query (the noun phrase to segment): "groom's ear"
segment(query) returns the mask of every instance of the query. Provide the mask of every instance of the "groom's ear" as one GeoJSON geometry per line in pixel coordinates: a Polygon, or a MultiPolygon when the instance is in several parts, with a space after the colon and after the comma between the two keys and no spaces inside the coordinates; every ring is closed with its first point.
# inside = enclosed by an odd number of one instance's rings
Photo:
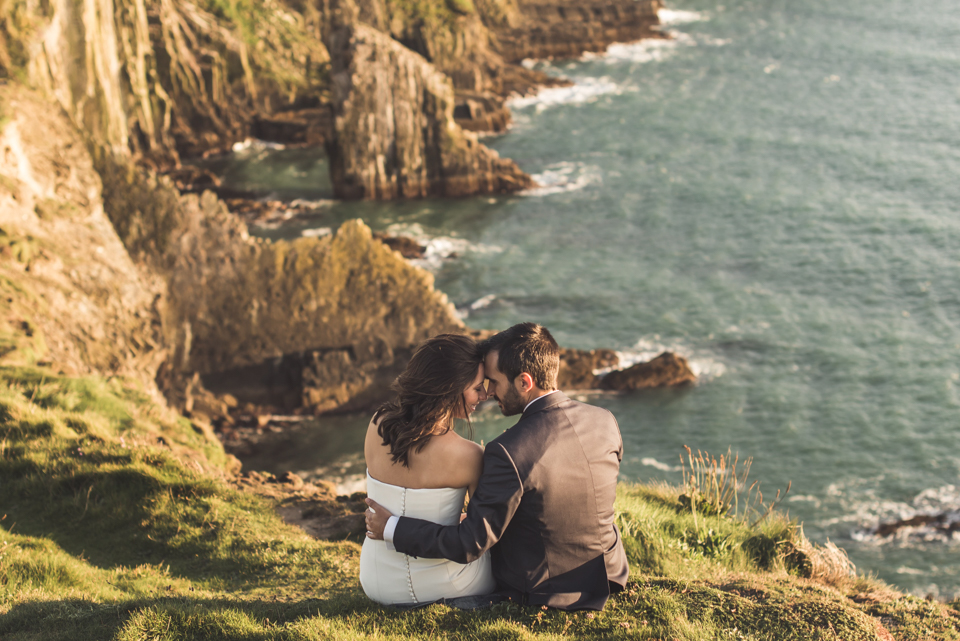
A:
{"type": "Polygon", "coordinates": [[[515,383],[519,385],[519,389],[521,393],[526,393],[532,390],[534,386],[534,383],[531,375],[527,372],[523,372],[515,379],[515,383]]]}

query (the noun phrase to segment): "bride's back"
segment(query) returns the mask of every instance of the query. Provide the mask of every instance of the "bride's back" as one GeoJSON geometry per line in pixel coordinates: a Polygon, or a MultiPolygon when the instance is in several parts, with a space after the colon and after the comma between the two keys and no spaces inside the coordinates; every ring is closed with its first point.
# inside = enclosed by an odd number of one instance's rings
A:
{"type": "Polygon", "coordinates": [[[432,435],[419,453],[412,448],[408,453],[408,467],[392,460],[390,450],[378,433],[378,424],[372,420],[369,424],[365,440],[364,451],[368,473],[375,479],[383,483],[411,489],[452,488],[475,488],[482,468],[482,446],[461,437],[452,430],[432,435]]]}

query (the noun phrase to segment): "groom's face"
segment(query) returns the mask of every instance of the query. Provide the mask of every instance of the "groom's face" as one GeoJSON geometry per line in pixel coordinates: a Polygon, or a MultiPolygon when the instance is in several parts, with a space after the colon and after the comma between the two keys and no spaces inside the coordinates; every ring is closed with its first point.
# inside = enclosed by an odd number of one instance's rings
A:
{"type": "Polygon", "coordinates": [[[487,395],[496,399],[504,416],[510,416],[519,414],[523,411],[525,404],[519,392],[511,381],[507,381],[507,376],[498,369],[498,352],[492,351],[486,355],[484,366],[486,376],[489,382],[487,391],[487,395]]]}

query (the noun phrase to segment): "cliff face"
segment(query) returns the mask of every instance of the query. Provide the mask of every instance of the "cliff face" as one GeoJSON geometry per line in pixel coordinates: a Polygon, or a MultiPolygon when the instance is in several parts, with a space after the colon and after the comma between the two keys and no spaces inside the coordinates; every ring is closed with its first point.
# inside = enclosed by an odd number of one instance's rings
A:
{"type": "Polygon", "coordinates": [[[213,194],[181,196],[169,183],[137,168],[123,157],[99,152],[94,159],[60,109],[32,91],[0,84],[0,290],[0,358],[4,364],[47,364],[61,372],[132,376],[152,387],[155,377],[176,405],[184,405],[194,372],[214,391],[258,403],[323,410],[368,404],[388,393],[390,382],[414,346],[428,336],[445,331],[466,331],[445,296],[433,289],[433,278],[384,245],[360,221],[348,222],[332,237],[271,243],[250,239],[245,227],[213,194]]]}
{"type": "Polygon", "coordinates": [[[101,198],[101,184],[82,139],[58,108],[38,94],[9,85],[0,85],[0,246],[0,340],[3,364],[23,365],[39,362],[69,374],[98,373],[133,377],[152,385],[157,367],[167,354],[159,331],[156,309],[163,285],[135,266],[104,213],[101,198]],[[27,343],[14,340],[17,335],[27,335],[27,343]]]}
{"type": "Polygon", "coordinates": [[[274,244],[255,242],[215,196],[183,196],[146,166],[173,168],[181,156],[220,148],[253,132],[279,132],[315,141],[324,137],[304,133],[308,122],[333,122],[328,140],[334,184],[342,198],[384,198],[511,192],[532,185],[528,176],[457,126],[456,119],[494,128],[506,125],[500,92],[527,89],[544,78],[503,61],[497,34],[531,29],[529,10],[511,0],[373,0],[277,4],[276,0],[230,3],[165,0],[52,0],[44,5],[12,0],[0,6],[0,77],[19,79],[4,85],[2,253],[9,292],[5,316],[10,335],[29,333],[29,346],[5,342],[8,361],[45,359],[67,371],[126,372],[150,380],[160,363],[160,380],[178,403],[198,372],[209,387],[260,402],[323,409],[361,405],[382,392],[415,343],[439,331],[465,331],[444,298],[432,289],[432,279],[374,240],[360,222],[346,225],[336,237],[274,244]],[[75,129],[36,95],[19,87],[26,80],[58,103],[75,129]],[[383,30],[362,24],[364,16],[383,30]]]}
{"type": "Polygon", "coordinates": [[[78,128],[115,153],[130,152],[158,167],[176,167],[181,155],[195,155],[209,149],[220,149],[246,137],[264,114],[314,101],[322,89],[327,52],[310,28],[308,18],[272,0],[231,3],[228,9],[214,1],[189,3],[172,0],[55,0],[42,6],[22,0],[5,3],[0,21],[0,76],[20,76],[58,101],[78,128]]]}
{"type": "Polygon", "coordinates": [[[453,121],[453,91],[450,81],[424,59],[378,31],[359,23],[345,25],[332,32],[329,45],[334,61],[332,71],[336,136],[328,146],[333,183],[338,197],[385,199],[434,195],[456,196],[470,194],[515,191],[532,185],[532,181],[511,161],[503,159],[479,143],[473,134],[461,130],[453,121]]]}
{"type": "Polygon", "coordinates": [[[559,81],[511,63],[525,57],[571,56],[603,48],[611,42],[652,35],[659,0],[597,0],[576,9],[544,0],[320,0],[316,3],[267,1],[223,3],[212,0],[190,3],[177,0],[52,0],[42,6],[23,0],[11,0],[0,7],[0,77],[24,77],[58,101],[78,127],[114,153],[132,152],[134,157],[164,171],[179,167],[181,158],[227,148],[250,135],[306,144],[327,143],[335,158],[332,177],[341,197],[386,199],[434,194],[460,195],[518,190],[531,184],[527,176],[456,127],[474,131],[504,131],[510,120],[502,98],[559,81]],[[451,95],[438,73],[448,76],[455,92],[451,95]],[[323,41],[337,49],[332,59],[323,41]],[[360,145],[371,134],[372,145],[360,145]]]}

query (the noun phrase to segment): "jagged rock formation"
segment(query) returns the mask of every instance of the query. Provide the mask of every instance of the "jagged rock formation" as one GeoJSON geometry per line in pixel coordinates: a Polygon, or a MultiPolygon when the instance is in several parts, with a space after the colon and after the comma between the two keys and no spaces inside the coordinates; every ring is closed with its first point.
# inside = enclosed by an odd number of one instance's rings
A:
{"type": "MultiPolygon", "coordinates": [[[[487,25],[513,29],[522,27],[522,6],[503,0],[400,3],[389,0],[364,0],[367,4],[278,5],[275,0],[239,5],[226,14],[213,0],[198,4],[164,0],[55,0],[43,9],[16,0],[0,8],[0,76],[27,78],[62,107],[73,124],[87,135],[85,142],[51,109],[36,111],[51,133],[49,140],[21,126],[40,99],[12,84],[3,90],[17,117],[4,129],[7,212],[2,253],[14,259],[5,268],[23,270],[48,314],[39,316],[36,347],[65,369],[138,373],[149,379],[161,360],[160,379],[178,404],[186,405],[196,372],[212,388],[258,402],[320,410],[359,406],[378,400],[412,348],[423,338],[440,331],[466,331],[427,274],[406,264],[359,223],[348,224],[334,237],[273,244],[251,240],[244,225],[214,195],[185,195],[137,163],[168,167],[179,164],[179,154],[220,148],[253,131],[314,143],[327,139],[337,188],[344,197],[383,198],[504,192],[531,186],[529,177],[454,124],[454,84],[466,95],[466,120],[505,127],[496,93],[542,81],[543,76],[502,62],[487,25]],[[384,33],[361,23],[358,15],[379,13],[384,33]],[[310,130],[310,123],[333,122],[334,138],[310,130]],[[103,249],[93,261],[85,260],[80,240],[103,249]],[[121,252],[102,215],[104,208],[129,255],[121,252]],[[334,119],[323,105],[323,92],[333,86],[334,119]],[[323,36],[335,52],[329,78],[323,36]]],[[[23,300],[13,296],[8,319],[34,317],[23,300]]]]}
{"type": "Polygon", "coordinates": [[[251,238],[244,225],[211,193],[181,196],[168,183],[131,170],[122,159],[104,155],[97,160],[104,184],[106,210],[130,253],[164,279],[167,290],[163,315],[165,342],[172,347],[160,377],[180,405],[192,374],[198,371],[205,385],[217,393],[230,393],[241,401],[317,411],[367,405],[372,397],[378,401],[412,349],[426,337],[443,331],[466,331],[445,296],[433,289],[433,275],[411,265],[374,236],[368,227],[359,221],[345,223],[334,236],[272,243],[251,238]]]}
{"type": "Polygon", "coordinates": [[[510,121],[503,97],[561,81],[507,62],[526,55],[573,55],[602,48],[611,41],[650,36],[658,0],[609,0],[569,14],[562,5],[496,0],[413,0],[322,0],[316,4],[261,0],[224,7],[214,0],[192,3],[175,0],[54,0],[40,8],[23,0],[12,0],[0,8],[0,77],[22,76],[57,100],[80,129],[114,153],[130,152],[142,162],[164,170],[179,168],[180,158],[224,149],[251,135],[298,144],[325,145],[333,151],[332,177],[341,198],[395,198],[440,194],[452,196],[520,190],[531,184],[528,176],[462,131],[503,131],[510,121]],[[456,94],[445,88],[441,73],[450,78],[456,94]],[[321,40],[338,48],[332,59],[321,40]]]}
{"type": "Polygon", "coordinates": [[[532,180],[511,161],[503,159],[479,143],[473,134],[461,130],[453,121],[453,91],[449,80],[423,59],[384,34],[362,24],[356,23],[342,26],[331,34],[329,46],[334,55],[332,71],[336,136],[327,147],[335,192],[341,198],[393,199],[434,195],[457,196],[470,194],[510,192],[532,186],[532,180]]]}

